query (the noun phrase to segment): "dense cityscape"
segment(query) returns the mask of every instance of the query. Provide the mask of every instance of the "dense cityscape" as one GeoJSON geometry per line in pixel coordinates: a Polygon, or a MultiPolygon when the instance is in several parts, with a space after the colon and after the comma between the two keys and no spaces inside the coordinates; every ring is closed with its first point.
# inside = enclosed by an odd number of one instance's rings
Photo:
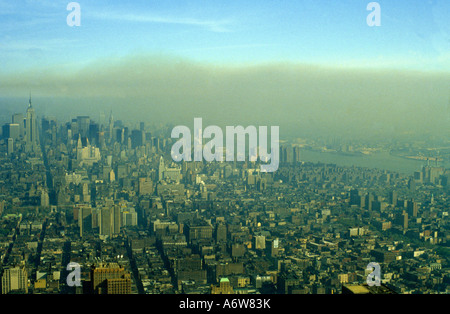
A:
{"type": "MultiPolygon", "coordinates": [[[[309,146],[285,141],[280,147],[280,167],[273,173],[260,172],[259,162],[173,162],[171,156],[172,139],[169,128],[151,129],[145,121],[135,124],[116,119],[111,111],[108,122],[102,124],[87,116],[78,116],[69,121],[59,121],[55,118],[37,115],[30,95],[28,107],[14,115],[2,128],[0,151],[0,240],[2,293],[39,294],[328,294],[355,293],[446,294],[450,292],[449,238],[450,170],[440,165],[438,159],[428,159],[417,171],[407,174],[381,169],[302,161],[302,153],[309,146]],[[376,286],[367,285],[366,280],[372,270],[367,268],[368,263],[379,263],[382,283],[376,286]],[[74,265],[80,266],[80,282],[72,284],[74,265]]],[[[359,150],[356,143],[353,148],[339,146],[336,153],[347,153],[359,150]]]]}

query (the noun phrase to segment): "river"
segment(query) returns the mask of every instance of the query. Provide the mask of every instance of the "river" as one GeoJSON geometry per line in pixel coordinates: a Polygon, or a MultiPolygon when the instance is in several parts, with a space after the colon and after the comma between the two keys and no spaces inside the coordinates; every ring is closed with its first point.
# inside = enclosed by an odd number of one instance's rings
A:
{"type": "MultiPolygon", "coordinates": [[[[315,163],[319,162],[324,163],[335,164],[339,166],[345,166],[349,167],[353,166],[360,167],[375,168],[402,173],[408,175],[412,175],[416,171],[420,171],[422,167],[428,163],[426,161],[414,160],[400,157],[392,155],[388,152],[379,152],[366,155],[348,155],[336,153],[328,153],[302,149],[300,153],[300,159],[304,162],[311,162],[315,163]]],[[[438,165],[450,168],[450,164],[447,160],[443,162],[439,162],[438,165]]],[[[430,162],[430,165],[435,165],[435,162],[430,162]]]]}

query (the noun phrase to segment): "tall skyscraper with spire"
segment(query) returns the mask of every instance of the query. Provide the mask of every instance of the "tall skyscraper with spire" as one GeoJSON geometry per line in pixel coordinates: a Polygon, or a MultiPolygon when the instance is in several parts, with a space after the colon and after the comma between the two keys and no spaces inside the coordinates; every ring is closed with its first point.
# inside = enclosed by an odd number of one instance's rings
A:
{"type": "Polygon", "coordinates": [[[112,112],[112,109],[110,113],[110,114],[108,130],[109,134],[109,138],[111,142],[112,141],[114,137],[113,135],[114,129],[114,120],[112,112]]]}
{"type": "Polygon", "coordinates": [[[165,167],[163,155],[162,157],[161,155],[158,168],[158,179],[159,181],[163,180],[164,176],[165,167]]]}
{"type": "Polygon", "coordinates": [[[25,130],[26,130],[25,138],[26,142],[26,146],[28,151],[33,151],[38,148],[37,147],[39,142],[38,133],[38,129],[36,119],[36,114],[34,108],[32,107],[31,94],[30,92],[29,104],[26,113],[26,120],[25,122],[26,126],[25,130]]]}

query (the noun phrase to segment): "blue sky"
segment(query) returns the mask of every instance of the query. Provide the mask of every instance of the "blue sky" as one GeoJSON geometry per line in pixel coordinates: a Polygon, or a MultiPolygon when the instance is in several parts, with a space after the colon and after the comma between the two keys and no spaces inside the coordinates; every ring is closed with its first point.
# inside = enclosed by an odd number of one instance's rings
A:
{"type": "Polygon", "coordinates": [[[43,67],[76,67],[107,58],[119,58],[131,55],[151,54],[186,58],[201,62],[246,64],[250,63],[287,61],[358,67],[390,67],[425,70],[450,70],[450,0],[377,1],[381,7],[381,27],[369,27],[366,23],[368,0],[343,0],[339,1],[313,0],[272,0],[208,0],[176,1],[168,0],[132,1],[80,0],[81,14],[81,27],[69,27],[66,23],[68,1],[50,0],[22,0],[12,1],[0,0],[0,72],[6,73],[17,72],[43,67]]]}

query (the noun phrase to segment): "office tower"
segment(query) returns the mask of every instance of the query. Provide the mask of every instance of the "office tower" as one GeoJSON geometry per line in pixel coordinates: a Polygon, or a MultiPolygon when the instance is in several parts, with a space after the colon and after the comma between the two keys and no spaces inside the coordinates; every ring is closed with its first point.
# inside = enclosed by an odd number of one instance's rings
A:
{"type": "Polygon", "coordinates": [[[211,288],[211,294],[234,294],[233,288],[232,287],[228,278],[221,278],[219,284],[219,286],[212,285],[211,288]]]}
{"type": "Polygon", "coordinates": [[[3,138],[7,139],[10,138],[14,139],[15,140],[19,139],[20,135],[20,128],[19,124],[8,123],[2,126],[2,130],[3,138]]]}
{"type": "Polygon", "coordinates": [[[389,196],[388,200],[391,205],[395,206],[397,205],[398,195],[396,191],[391,191],[389,192],[389,196]]]}
{"type": "Polygon", "coordinates": [[[88,116],[78,116],[77,119],[78,132],[81,136],[82,137],[88,137],[89,133],[90,117],[88,116]]]}
{"type": "Polygon", "coordinates": [[[8,267],[3,271],[2,282],[2,294],[7,294],[13,291],[17,292],[28,293],[28,278],[27,271],[25,266],[18,266],[14,267],[8,267]]]}
{"type": "Polygon", "coordinates": [[[45,207],[45,208],[49,207],[49,196],[48,192],[44,189],[43,188],[41,192],[40,201],[41,207],[45,207]]]}
{"type": "Polygon", "coordinates": [[[163,180],[164,176],[165,167],[164,163],[164,159],[161,155],[158,168],[158,179],[159,181],[163,180]]]}
{"type": "Polygon", "coordinates": [[[96,294],[131,294],[131,277],[130,273],[116,263],[112,263],[106,264],[101,263],[97,265],[94,265],[91,269],[91,275],[92,291],[96,294]]]}
{"type": "Polygon", "coordinates": [[[417,217],[418,210],[418,206],[417,202],[413,201],[414,200],[410,200],[408,201],[407,202],[407,209],[408,215],[413,217],[417,217]]]}
{"type": "Polygon", "coordinates": [[[14,153],[14,140],[12,138],[8,138],[7,143],[7,154],[10,155],[13,153],[14,153]]]}
{"type": "Polygon", "coordinates": [[[139,130],[132,130],[131,135],[131,144],[132,148],[135,148],[144,145],[145,141],[145,134],[143,131],[139,130]]]}
{"type": "Polygon", "coordinates": [[[300,154],[300,147],[298,146],[294,146],[293,149],[293,162],[296,164],[301,163],[300,154]]]}
{"type": "Polygon", "coordinates": [[[146,177],[142,178],[139,178],[139,195],[149,195],[153,194],[153,183],[151,179],[146,177]]]}
{"type": "Polygon", "coordinates": [[[221,223],[217,224],[215,232],[216,240],[216,242],[226,242],[227,240],[227,228],[225,224],[221,223]]]}
{"type": "Polygon", "coordinates": [[[289,145],[283,145],[281,146],[280,147],[280,162],[283,163],[288,163],[288,164],[292,163],[292,147],[289,145]]]}
{"type": "Polygon", "coordinates": [[[359,206],[361,202],[360,203],[361,197],[360,199],[359,191],[356,189],[352,189],[350,192],[350,205],[357,205],[359,206]]]}
{"type": "Polygon", "coordinates": [[[116,178],[117,179],[122,179],[127,177],[128,175],[128,168],[126,164],[118,164],[116,167],[116,172],[115,170],[116,178]]]}
{"type": "Polygon", "coordinates": [[[91,121],[89,125],[89,129],[88,136],[90,140],[91,143],[95,146],[99,147],[100,145],[100,141],[99,137],[100,133],[100,128],[99,124],[95,123],[91,121]]]}
{"type": "Polygon", "coordinates": [[[29,150],[33,150],[38,143],[39,139],[38,138],[38,130],[36,120],[36,114],[34,109],[32,106],[31,97],[30,95],[29,104],[29,105],[26,112],[26,144],[29,150]]]}
{"type": "Polygon", "coordinates": [[[93,225],[92,222],[92,208],[89,206],[83,206],[79,208],[78,218],[78,222],[80,231],[80,237],[83,237],[83,234],[92,230],[93,225]]]}
{"type": "Polygon", "coordinates": [[[116,142],[120,143],[124,143],[125,138],[124,135],[124,129],[122,128],[114,128],[114,132],[113,140],[116,142]]]}
{"type": "Polygon", "coordinates": [[[266,240],[265,236],[261,235],[256,235],[254,239],[255,239],[255,243],[254,243],[256,251],[257,250],[264,250],[266,247],[266,240]]]}
{"type": "Polygon", "coordinates": [[[366,195],[365,202],[365,209],[370,210],[368,211],[372,210],[372,206],[375,199],[375,195],[373,193],[369,193],[366,195]]]}
{"type": "Polygon", "coordinates": [[[268,255],[272,257],[277,257],[279,253],[279,239],[278,238],[271,240],[267,240],[266,247],[267,250],[268,248],[268,255]]]}
{"type": "Polygon", "coordinates": [[[211,239],[213,231],[212,226],[205,221],[200,220],[192,223],[187,223],[185,229],[185,234],[189,242],[191,242],[194,240],[207,239],[211,239]]]}
{"type": "Polygon", "coordinates": [[[159,137],[155,137],[157,138],[153,138],[153,147],[155,147],[157,153],[159,152],[160,148],[160,141],[159,137]]]}
{"type": "Polygon", "coordinates": [[[118,205],[114,205],[113,208],[112,215],[113,213],[112,220],[112,232],[115,236],[116,235],[120,233],[121,223],[121,213],[120,206],[118,205]]]}
{"type": "Polygon", "coordinates": [[[103,207],[100,211],[100,219],[99,223],[100,227],[100,235],[105,236],[111,237],[120,233],[120,229],[122,225],[121,220],[121,210],[119,205],[110,205],[106,207],[103,207]]]}
{"type": "Polygon", "coordinates": [[[416,183],[414,179],[410,178],[408,182],[408,187],[410,190],[411,191],[415,191],[416,189],[416,183]]]}
{"type": "Polygon", "coordinates": [[[123,127],[124,140],[125,142],[125,144],[128,139],[130,135],[129,128],[127,127],[123,127]]]}
{"type": "Polygon", "coordinates": [[[137,214],[134,208],[130,208],[129,211],[123,211],[122,214],[122,225],[125,226],[137,226],[138,222],[137,219],[137,214]]]}
{"type": "Polygon", "coordinates": [[[437,184],[439,183],[439,180],[440,176],[444,174],[445,170],[443,167],[431,167],[429,173],[429,179],[430,183],[437,184]]]}
{"type": "Polygon", "coordinates": [[[25,118],[23,114],[21,113],[16,113],[12,115],[12,124],[18,124],[19,126],[19,131],[20,137],[23,137],[25,132],[25,118]]]}
{"type": "Polygon", "coordinates": [[[409,216],[407,212],[403,212],[402,214],[398,216],[398,224],[402,226],[405,232],[408,228],[408,218],[409,216]]]}
{"type": "Polygon", "coordinates": [[[419,171],[415,171],[414,174],[414,180],[419,183],[423,183],[423,172],[419,171]]]}
{"type": "Polygon", "coordinates": [[[83,183],[82,186],[82,201],[85,203],[90,203],[91,199],[90,196],[89,185],[87,183],[83,183]]]}
{"type": "Polygon", "coordinates": [[[111,110],[109,120],[108,127],[107,132],[108,130],[108,137],[111,142],[114,138],[114,133],[113,135],[114,127],[114,120],[113,115],[111,110]]]}
{"type": "Polygon", "coordinates": [[[111,225],[112,217],[111,208],[107,207],[105,207],[100,210],[100,222],[99,220],[100,229],[99,231],[100,235],[111,237],[112,235],[112,230],[111,225]]]}

